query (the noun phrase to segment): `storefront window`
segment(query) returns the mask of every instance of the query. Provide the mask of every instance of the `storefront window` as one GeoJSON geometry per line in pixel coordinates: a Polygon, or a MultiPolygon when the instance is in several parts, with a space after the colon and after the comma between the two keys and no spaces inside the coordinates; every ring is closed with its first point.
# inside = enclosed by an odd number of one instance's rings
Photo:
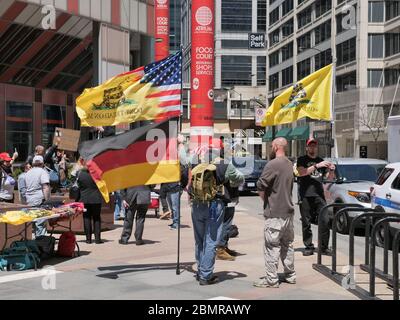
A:
{"type": "Polygon", "coordinates": [[[43,105],[43,117],[42,138],[42,142],[43,146],[48,147],[52,145],[54,136],[55,128],[66,128],[66,109],[64,106],[50,105],[43,105]]]}
{"type": "Polygon", "coordinates": [[[33,148],[33,135],[32,131],[33,127],[33,106],[29,103],[11,102],[7,102],[6,107],[6,151],[12,154],[16,148],[19,154],[19,161],[24,161],[33,148]]]}

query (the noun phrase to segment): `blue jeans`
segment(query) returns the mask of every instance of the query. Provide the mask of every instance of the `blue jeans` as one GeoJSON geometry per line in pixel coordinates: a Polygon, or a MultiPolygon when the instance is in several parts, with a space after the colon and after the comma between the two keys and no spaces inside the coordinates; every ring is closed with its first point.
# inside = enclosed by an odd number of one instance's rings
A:
{"type": "Polygon", "coordinates": [[[168,204],[171,209],[172,212],[173,226],[177,227],[180,215],[180,205],[182,192],[180,191],[176,192],[167,194],[167,200],[168,204]]]}
{"type": "Polygon", "coordinates": [[[114,193],[115,197],[115,205],[114,216],[114,220],[116,220],[120,217],[124,217],[125,215],[125,209],[123,205],[122,204],[122,198],[119,190],[114,193]]]}
{"type": "Polygon", "coordinates": [[[217,244],[221,235],[224,212],[224,203],[218,199],[209,203],[207,202],[198,202],[194,201],[192,205],[192,217],[195,242],[195,253],[198,269],[198,274],[201,279],[208,280],[212,279],[215,262],[217,244]]]}
{"type": "Polygon", "coordinates": [[[229,239],[229,235],[228,234],[229,230],[232,225],[234,215],[235,211],[235,207],[225,207],[224,214],[223,222],[221,230],[221,234],[218,243],[218,247],[227,247],[229,239]]]}

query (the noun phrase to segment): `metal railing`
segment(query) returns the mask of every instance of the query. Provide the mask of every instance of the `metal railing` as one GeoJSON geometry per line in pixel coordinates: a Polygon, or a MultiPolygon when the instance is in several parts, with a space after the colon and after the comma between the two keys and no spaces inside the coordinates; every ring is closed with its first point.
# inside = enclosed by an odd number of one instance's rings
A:
{"type": "Polygon", "coordinates": [[[346,284],[346,289],[362,299],[377,299],[375,292],[375,279],[379,278],[385,281],[389,286],[393,286],[393,300],[399,300],[399,258],[400,236],[400,229],[396,234],[393,240],[392,248],[393,258],[393,276],[389,275],[389,222],[400,222],[400,214],[392,213],[386,213],[373,209],[366,208],[351,204],[333,204],[324,207],[319,213],[318,234],[318,253],[317,264],[313,264],[313,268],[337,283],[342,285],[346,284]],[[337,272],[337,221],[340,216],[349,212],[363,212],[354,218],[350,226],[349,233],[349,269],[347,274],[341,274],[337,272]],[[369,291],[362,288],[355,283],[355,234],[356,228],[362,220],[365,220],[365,235],[364,264],[360,264],[360,268],[369,274],[369,291]],[[326,215],[328,209],[333,207],[341,209],[334,214],[332,222],[332,268],[322,264],[322,253],[321,244],[323,215],[326,215]],[[377,233],[383,225],[384,229],[384,245],[383,270],[376,269],[376,257],[377,233]]]}

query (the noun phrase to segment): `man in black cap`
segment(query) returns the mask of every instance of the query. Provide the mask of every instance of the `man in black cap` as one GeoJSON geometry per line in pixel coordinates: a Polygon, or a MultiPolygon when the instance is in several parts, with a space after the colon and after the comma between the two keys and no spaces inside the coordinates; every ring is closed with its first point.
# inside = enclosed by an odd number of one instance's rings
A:
{"type": "MultiPolygon", "coordinates": [[[[305,247],[304,256],[308,256],[313,255],[315,249],[312,238],[311,222],[318,222],[318,216],[320,211],[326,204],[322,182],[322,178],[327,175],[331,178],[335,170],[334,164],[324,160],[318,156],[318,141],[312,138],[307,141],[306,155],[297,159],[297,168],[299,175],[299,200],[302,224],[303,240],[305,247]]],[[[328,247],[330,234],[329,227],[329,218],[327,214],[322,218],[322,241],[321,245],[322,253],[326,255],[331,255],[331,251],[328,247]]]]}

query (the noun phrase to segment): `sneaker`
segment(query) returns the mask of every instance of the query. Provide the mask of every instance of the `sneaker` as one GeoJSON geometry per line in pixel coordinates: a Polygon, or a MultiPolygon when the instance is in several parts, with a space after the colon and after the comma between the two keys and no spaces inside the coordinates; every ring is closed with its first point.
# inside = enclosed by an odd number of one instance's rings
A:
{"type": "Polygon", "coordinates": [[[124,245],[128,245],[128,242],[120,240],[119,241],[118,240],[119,244],[124,245]]]}
{"type": "Polygon", "coordinates": [[[92,244],[92,240],[86,240],[86,244],[92,244]]]}
{"type": "Polygon", "coordinates": [[[98,244],[104,244],[104,241],[100,240],[95,240],[95,243],[98,244]]]}
{"type": "Polygon", "coordinates": [[[315,248],[306,248],[303,253],[303,256],[310,256],[314,254],[315,248]]]}
{"type": "Polygon", "coordinates": [[[227,247],[225,247],[225,251],[230,255],[235,257],[239,254],[234,250],[232,250],[227,247]]]}
{"type": "Polygon", "coordinates": [[[294,276],[292,277],[285,277],[283,280],[283,282],[290,284],[296,284],[296,277],[294,276]]]}
{"type": "Polygon", "coordinates": [[[137,246],[144,245],[145,244],[143,240],[136,240],[136,244],[137,246]]]}
{"type": "Polygon", "coordinates": [[[234,261],[235,259],[236,258],[232,256],[222,247],[218,247],[216,251],[216,258],[217,260],[234,261]]]}
{"type": "Polygon", "coordinates": [[[207,285],[211,285],[215,284],[219,282],[219,278],[217,276],[213,276],[211,279],[207,280],[199,278],[199,285],[203,286],[207,285]]]}
{"type": "Polygon", "coordinates": [[[271,284],[270,285],[264,277],[263,279],[256,281],[253,282],[253,286],[259,288],[279,288],[279,283],[271,284]]]}
{"type": "Polygon", "coordinates": [[[177,230],[178,226],[176,224],[173,224],[169,225],[170,230],[177,230]]]}
{"type": "Polygon", "coordinates": [[[325,248],[327,249],[322,249],[322,255],[331,256],[332,256],[332,250],[329,248],[325,248]]]}

